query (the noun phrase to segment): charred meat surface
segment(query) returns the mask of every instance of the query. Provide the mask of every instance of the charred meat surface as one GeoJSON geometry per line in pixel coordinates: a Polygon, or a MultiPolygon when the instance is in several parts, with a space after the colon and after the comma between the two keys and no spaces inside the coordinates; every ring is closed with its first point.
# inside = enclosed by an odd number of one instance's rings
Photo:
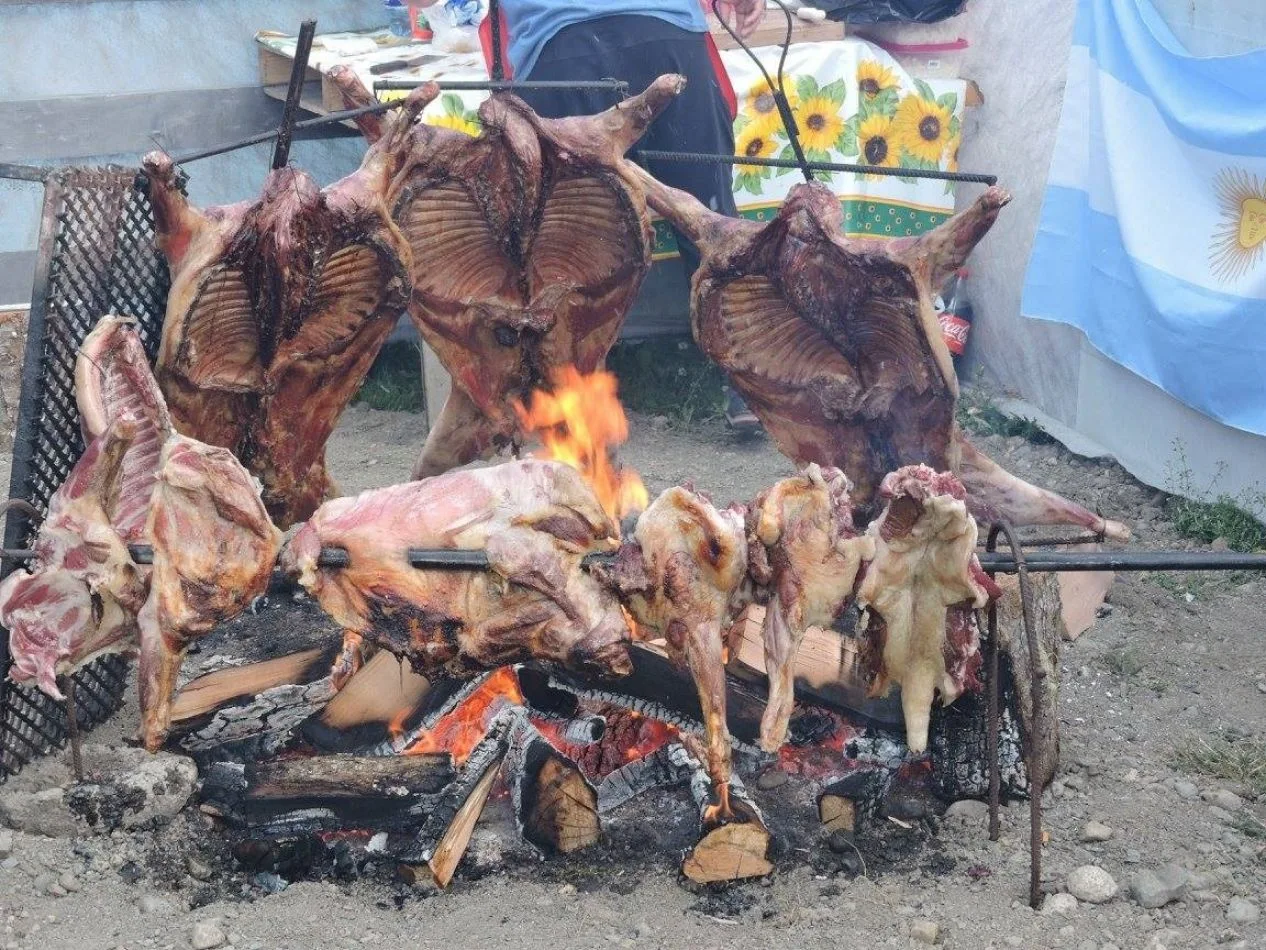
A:
{"type": "Polygon", "coordinates": [[[531,659],[543,660],[593,675],[621,675],[630,672],[629,631],[615,597],[580,568],[584,554],[614,548],[618,531],[578,473],[561,463],[522,461],[364,492],[359,497],[329,501],[285,544],[281,566],[301,583],[329,615],[351,633],[407,659],[420,672],[448,672],[456,675],[531,659]],[[417,570],[408,564],[406,553],[413,546],[487,551],[490,571],[417,570]],[[322,545],[347,550],[349,566],[330,570],[316,565],[322,545]]]}
{"type": "MultiPolygon", "coordinates": [[[[414,125],[409,162],[391,187],[391,212],[411,246],[413,288],[409,310],[418,330],[452,376],[453,392],[436,420],[412,475],[417,478],[439,474],[521,440],[520,426],[511,406],[537,389],[549,389],[552,371],[567,365],[587,374],[601,367],[651,263],[652,231],[641,186],[625,167],[621,157],[682,88],[682,77],[662,76],[643,93],[595,116],[543,120],[512,94],[494,95],[479,107],[483,132],[477,137],[425,124],[414,125]]],[[[345,72],[334,75],[349,106],[372,100],[354,77],[345,72]]],[[[378,130],[373,122],[361,126],[371,141],[378,130]]]]}
{"type": "Polygon", "coordinates": [[[692,283],[692,329],[701,348],[726,371],[782,452],[800,464],[816,463],[841,469],[854,484],[854,503],[872,515],[879,507],[878,488],[883,476],[905,465],[920,464],[962,475],[974,512],[1023,524],[1077,524],[1119,540],[1128,537],[1128,528],[1009,475],[974,449],[954,423],[958,383],[932,307],[933,295],[983,237],[1011,196],[997,186],[987,189],[970,207],[921,237],[881,241],[845,238],[838,199],[823,185],[812,183],[795,186],[774,219],[765,225],[715,214],[685,193],[666,187],[630,164],[645,189],[649,204],[697,244],[703,257],[692,283]]]}
{"type": "Polygon", "coordinates": [[[290,166],[270,172],[259,200],[199,210],[190,205],[180,189],[176,168],[166,154],[152,153],[143,160],[154,205],[159,244],[171,268],[172,282],[156,374],[178,430],[184,435],[231,449],[264,486],[264,499],[270,515],[283,529],[307,517],[334,490],[323,461],[326,441],[408,301],[410,256],[408,242],[392,221],[387,206],[388,187],[406,158],[410,123],[439,91],[429,83],[415,91],[399,114],[383,121],[384,135],[370,148],[357,172],[322,190],[303,172],[290,166]]]}
{"type": "Polygon", "coordinates": [[[138,670],[143,739],[150,752],[161,747],[170,723],[170,704],[180,666],[189,645],[223,620],[239,614],[267,589],[281,542],[281,534],[269,519],[253,478],[230,451],[174,434],[164,445],[146,529],[154,554],[149,598],[139,613],[140,651],[138,670]]]}
{"type": "Polygon", "coordinates": [[[638,519],[633,541],[622,546],[612,566],[594,570],[604,583],[620,593],[637,623],[664,636],[671,659],[688,667],[695,683],[703,713],[706,738],[704,756],[715,793],[718,818],[732,818],[730,802],[731,746],[727,727],[725,665],[723,637],[743,604],[747,566],[747,547],[742,512],[733,509],[717,510],[708,499],[684,487],[673,487],[660,494],[638,519]]]}
{"type": "Polygon", "coordinates": [[[794,703],[794,660],[808,626],[829,626],[852,600],[858,572],[864,562],[875,556],[875,540],[854,529],[847,477],[838,469],[822,469],[811,463],[801,475],[779,481],[758,497],[747,513],[750,574],[767,599],[763,628],[766,668],[769,679],[769,701],[761,724],[761,747],[773,753],[784,743],[794,703]]]}
{"type": "Polygon", "coordinates": [[[888,504],[866,532],[875,544],[874,559],[867,565],[857,592],[857,604],[870,613],[867,636],[873,676],[871,695],[884,695],[893,683],[901,687],[908,748],[915,755],[926,751],[931,707],[937,695],[946,706],[967,689],[976,686],[981,663],[978,634],[971,611],[1001,594],[996,586],[983,572],[976,557],[977,525],[967,508],[965,489],[956,477],[921,466],[908,466],[886,476],[879,491],[888,504]]]}

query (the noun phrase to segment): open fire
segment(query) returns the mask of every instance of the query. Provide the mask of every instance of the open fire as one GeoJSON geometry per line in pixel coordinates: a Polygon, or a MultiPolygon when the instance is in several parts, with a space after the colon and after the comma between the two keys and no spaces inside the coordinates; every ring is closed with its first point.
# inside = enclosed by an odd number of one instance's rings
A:
{"type": "Polygon", "coordinates": [[[602,370],[585,375],[572,366],[558,368],[551,378],[552,389],[534,391],[527,406],[516,401],[515,409],[525,430],[537,434],[544,445],[537,457],[562,462],[578,470],[593,489],[604,509],[617,520],[644,510],[648,503],[648,492],[636,471],[616,466],[612,451],[628,439],[627,417],[617,396],[618,382],[612,373],[602,370]]]}

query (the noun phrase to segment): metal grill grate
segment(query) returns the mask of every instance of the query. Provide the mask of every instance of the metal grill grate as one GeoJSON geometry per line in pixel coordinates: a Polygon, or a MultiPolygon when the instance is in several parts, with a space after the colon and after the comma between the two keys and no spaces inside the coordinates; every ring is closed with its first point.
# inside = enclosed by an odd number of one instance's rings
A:
{"type": "MultiPolygon", "coordinates": [[[[111,166],[100,168],[67,168],[52,172],[46,182],[10,483],[10,497],[25,498],[42,511],[84,449],[74,391],[74,364],[78,347],[101,316],[112,313],[134,316],[147,353],[152,360],[158,347],[169,284],[167,266],[155,247],[152,208],[134,169],[111,166]]],[[[66,709],[37,690],[6,681],[10,662],[7,633],[0,637],[0,784],[35,758],[65,745],[68,737],[66,709]]],[[[121,706],[129,664],[124,658],[113,656],[100,659],[76,674],[77,721],[85,730],[105,720],[121,706]]],[[[12,511],[4,530],[5,547],[29,547],[35,532],[20,514],[12,511]]],[[[6,575],[16,565],[6,564],[6,575]]]]}

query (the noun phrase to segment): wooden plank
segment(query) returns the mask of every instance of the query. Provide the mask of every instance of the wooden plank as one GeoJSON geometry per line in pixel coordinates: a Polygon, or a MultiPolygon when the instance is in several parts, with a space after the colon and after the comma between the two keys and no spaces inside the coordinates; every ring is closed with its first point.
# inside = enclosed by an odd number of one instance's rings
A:
{"type": "Polygon", "coordinates": [[[328,674],[336,650],[318,647],[262,662],[224,668],[194,679],[181,690],[173,702],[171,712],[173,724],[201,716],[233,701],[252,696],[279,685],[290,684],[303,685],[328,674]]]}

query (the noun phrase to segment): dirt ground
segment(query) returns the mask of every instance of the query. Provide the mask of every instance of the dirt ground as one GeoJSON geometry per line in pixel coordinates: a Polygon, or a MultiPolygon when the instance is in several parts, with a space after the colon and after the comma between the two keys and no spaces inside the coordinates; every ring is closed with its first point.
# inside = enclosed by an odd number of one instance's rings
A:
{"type": "MultiPolygon", "coordinates": [[[[369,946],[440,948],[832,948],[916,947],[933,941],[951,948],[1057,947],[1087,950],[1230,947],[1266,949],[1266,835],[1254,821],[1266,818],[1266,800],[1253,800],[1254,785],[1180,770],[1175,749],[1215,733],[1266,739],[1266,578],[1168,575],[1120,578],[1096,627],[1062,653],[1062,771],[1047,799],[1046,889],[1064,892],[1073,868],[1096,864],[1113,877],[1119,892],[1101,905],[1061,897],[1040,914],[1027,908],[1027,805],[1005,808],[1001,841],[989,842],[978,810],[965,818],[863,827],[857,836],[866,866],[833,855],[818,841],[791,840],[770,879],[713,890],[683,886],[676,874],[677,855],[638,822],[613,820],[604,843],[592,851],[495,873],[464,872],[440,895],[373,877],[342,883],[292,882],[277,894],[247,882],[232,894],[214,884],[226,862],[193,807],[164,830],[50,838],[15,832],[0,843],[0,947],[90,950],[115,947],[355,948],[369,946]],[[1146,910],[1130,894],[1135,876],[1145,892],[1149,871],[1171,880],[1178,900],[1146,910]]],[[[622,460],[640,470],[652,492],[688,480],[721,502],[749,498],[791,467],[765,440],[736,443],[718,423],[679,427],[637,417],[622,460]]],[[[1135,526],[1138,546],[1185,546],[1164,518],[1163,497],[1111,466],[1071,458],[1059,448],[993,437],[984,446],[1009,468],[1135,526]]],[[[345,493],[404,480],[421,440],[419,416],[352,408],[330,445],[331,466],[345,493]]],[[[656,805],[680,842],[689,839],[693,811],[684,792],[673,792],[656,805]]],[[[50,759],[20,775],[23,788],[55,786],[68,780],[64,759],[50,759]]],[[[136,724],[131,706],[88,740],[103,754],[136,724]]],[[[787,788],[754,792],[777,834],[787,788]]]]}

